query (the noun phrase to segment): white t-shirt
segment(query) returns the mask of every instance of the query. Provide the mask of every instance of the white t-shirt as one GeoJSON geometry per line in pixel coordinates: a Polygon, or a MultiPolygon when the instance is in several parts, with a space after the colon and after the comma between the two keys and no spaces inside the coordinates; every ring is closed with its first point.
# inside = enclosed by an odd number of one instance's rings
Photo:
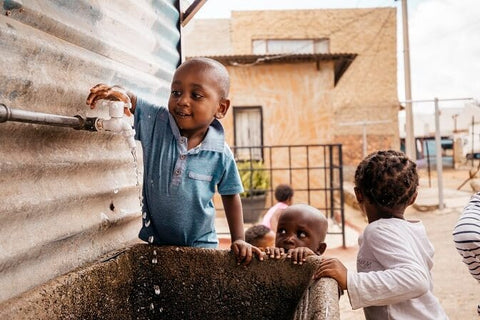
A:
{"type": "Polygon", "coordinates": [[[347,272],[347,288],[352,309],[364,308],[366,319],[448,319],[438,300],[432,293],[432,280],[430,271],[433,265],[434,249],[428,238],[422,222],[418,221],[408,221],[391,217],[390,219],[380,219],[368,225],[359,239],[359,250],[357,260],[357,272],[347,272]]]}

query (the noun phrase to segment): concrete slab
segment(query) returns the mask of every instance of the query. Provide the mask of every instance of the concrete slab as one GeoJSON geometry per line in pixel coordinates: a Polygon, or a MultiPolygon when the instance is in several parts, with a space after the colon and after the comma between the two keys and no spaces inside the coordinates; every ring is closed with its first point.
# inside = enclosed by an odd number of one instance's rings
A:
{"type": "MultiPolygon", "coordinates": [[[[439,208],[440,201],[439,200],[440,196],[440,192],[439,188],[419,187],[418,194],[415,204],[413,206],[415,209],[422,212],[435,210],[439,208]]],[[[473,192],[466,191],[462,191],[449,188],[443,188],[443,201],[445,209],[452,208],[463,208],[470,198],[473,192]]]]}

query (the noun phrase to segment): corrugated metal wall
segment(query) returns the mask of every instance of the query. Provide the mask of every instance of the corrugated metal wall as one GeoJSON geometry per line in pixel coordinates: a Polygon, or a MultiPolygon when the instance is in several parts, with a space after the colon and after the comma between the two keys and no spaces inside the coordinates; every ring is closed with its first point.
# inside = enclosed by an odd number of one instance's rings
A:
{"type": "MultiPolygon", "coordinates": [[[[136,240],[141,223],[140,201],[132,154],[123,138],[117,135],[14,122],[0,123],[0,302],[96,258],[105,253],[136,240]]],[[[88,111],[85,103],[90,87],[98,83],[120,84],[152,101],[165,104],[169,91],[169,83],[174,70],[180,61],[179,46],[179,13],[176,0],[100,0],[30,0],[25,1],[0,1],[2,8],[0,20],[0,102],[11,108],[70,116],[97,116],[106,114],[101,110],[88,111]]]]}

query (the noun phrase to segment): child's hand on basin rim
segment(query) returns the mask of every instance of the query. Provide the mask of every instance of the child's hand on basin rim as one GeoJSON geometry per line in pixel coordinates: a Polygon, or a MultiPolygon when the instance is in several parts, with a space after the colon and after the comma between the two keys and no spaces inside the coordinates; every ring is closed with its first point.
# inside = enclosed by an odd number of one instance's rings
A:
{"type": "Polygon", "coordinates": [[[307,257],[313,255],[317,255],[310,248],[306,247],[300,247],[288,249],[288,251],[283,248],[273,247],[269,247],[264,250],[268,258],[279,259],[285,256],[287,259],[291,259],[292,263],[301,265],[305,262],[307,257]]]}
{"type": "Polygon", "coordinates": [[[239,239],[234,241],[231,245],[231,249],[235,255],[237,260],[237,264],[247,266],[252,261],[253,255],[257,256],[259,260],[263,261],[263,252],[258,248],[250,244],[243,240],[239,239]]]}

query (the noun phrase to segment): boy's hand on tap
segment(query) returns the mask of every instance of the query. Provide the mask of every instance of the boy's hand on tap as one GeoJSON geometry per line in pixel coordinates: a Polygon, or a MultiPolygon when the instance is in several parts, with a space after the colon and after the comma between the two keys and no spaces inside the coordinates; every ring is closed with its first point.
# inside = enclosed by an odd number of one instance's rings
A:
{"type": "Polygon", "coordinates": [[[106,100],[121,101],[127,104],[131,103],[131,108],[125,107],[124,110],[125,115],[131,116],[135,109],[136,105],[136,96],[132,93],[121,87],[122,86],[115,85],[111,87],[105,84],[101,83],[91,88],[89,96],[87,97],[86,104],[92,109],[94,109],[97,101],[102,99],[106,100]]]}

